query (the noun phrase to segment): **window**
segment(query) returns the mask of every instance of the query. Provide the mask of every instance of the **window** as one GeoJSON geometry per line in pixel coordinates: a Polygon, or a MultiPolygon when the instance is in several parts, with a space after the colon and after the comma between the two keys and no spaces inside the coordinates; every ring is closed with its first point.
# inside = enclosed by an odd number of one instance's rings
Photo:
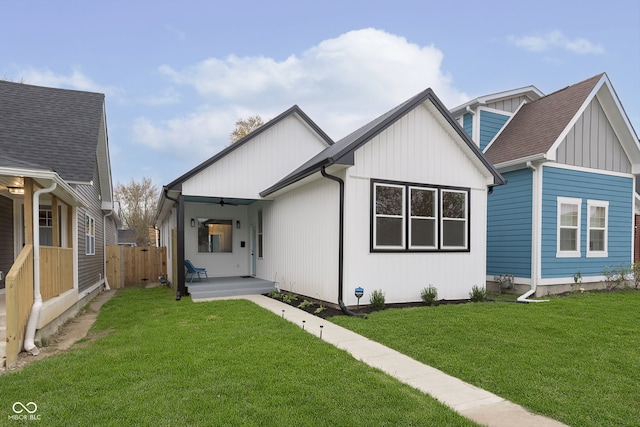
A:
{"type": "Polygon", "coordinates": [[[87,214],[85,217],[85,255],[95,255],[95,222],[94,218],[87,214]]]}
{"type": "Polygon", "coordinates": [[[258,258],[263,258],[263,213],[262,211],[258,211],[258,258]]]}
{"type": "Polygon", "coordinates": [[[410,187],[410,234],[410,249],[435,249],[437,237],[436,229],[437,213],[437,190],[417,187],[410,187]]]}
{"type": "Polygon", "coordinates": [[[386,185],[374,183],[375,199],[374,213],[375,217],[374,238],[376,248],[401,249],[405,247],[404,221],[405,201],[405,187],[397,185],[386,185]]]}
{"type": "Polygon", "coordinates": [[[468,199],[469,191],[465,189],[454,189],[415,184],[404,184],[392,182],[378,182],[372,181],[372,224],[371,251],[411,251],[468,250],[469,246],[468,239],[469,228],[468,211],[468,199]]]}
{"type": "Polygon", "coordinates": [[[232,252],[232,240],[233,224],[232,220],[218,219],[198,218],[198,253],[228,253],[232,252]]]}
{"type": "Polygon", "coordinates": [[[467,196],[467,192],[448,190],[441,190],[442,204],[442,237],[441,248],[467,248],[467,242],[467,196]]]}
{"type": "Polygon", "coordinates": [[[557,202],[557,222],[558,226],[557,237],[557,257],[580,257],[580,235],[581,199],[558,197],[557,202]]]}
{"type": "Polygon", "coordinates": [[[588,200],[587,203],[587,230],[588,236],[587,257],[607,257],[608,255],[607,239],[608,221],[608,201],[602,201],[588,200]]]}

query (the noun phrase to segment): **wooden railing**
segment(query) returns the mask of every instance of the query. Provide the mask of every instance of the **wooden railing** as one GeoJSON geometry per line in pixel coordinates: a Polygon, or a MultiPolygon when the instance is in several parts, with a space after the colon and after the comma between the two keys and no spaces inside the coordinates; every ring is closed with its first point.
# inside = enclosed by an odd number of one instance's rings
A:
{"type": "Polygon", "coordinates": [[[73,250],[70,248],[65,248],[42,246],[40,248],[40,288],[42,300],[46,301],[63,293],[64,292],[73,288],[73,250]]]}
{"type": "Polygon", "coordinates": [[[7,368],[15,365],[24,338],[24,334],[32,305],[34,300],[33,289],[33,248],[31,244],[26,244],[15,261],[6,277],[5,285],[6,289],[6,337],[7,341],[6,350],[6,362],[7,368]]]}

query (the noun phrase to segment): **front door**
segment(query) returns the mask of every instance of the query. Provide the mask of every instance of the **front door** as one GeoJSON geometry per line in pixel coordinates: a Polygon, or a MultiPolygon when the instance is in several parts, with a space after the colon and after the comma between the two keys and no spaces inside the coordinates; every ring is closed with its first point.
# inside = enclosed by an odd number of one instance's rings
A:
{"type": "Polygon", "coordinates": [[[251,263],[250,261],[251,267],[251,275],[256,276],[257,251],[257,232],[256,225],[254,224],[250,226],[250,249],[251,263]]]}

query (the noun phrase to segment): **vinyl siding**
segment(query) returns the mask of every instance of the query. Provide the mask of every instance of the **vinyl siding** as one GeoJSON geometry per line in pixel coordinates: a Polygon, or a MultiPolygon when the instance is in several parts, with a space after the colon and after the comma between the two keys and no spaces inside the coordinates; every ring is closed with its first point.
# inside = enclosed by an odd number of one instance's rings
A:
{"type": "Polygon", "coordinates": [[[473,118],[472,114],[466,112],[463,116],[463,128],[464,130],[471,139],[473,139],[473,118]]]}
{"type": "Polygon", "coordinates": [[[631,164],[622,146],[597,98],[594,98],[558,147],[557,152],[557,159],[559,163],[617,172],[631,173],[631,164]]]}
{"type": "Polygon", "coordinates": [[[633,177],[628,177],[545,166],[543,170],[543,192],[541,258],[541,278],[571,277],[579,270],[583,276],[601,276],[604,266],[630,265],[632,255],[633,211],[633,177]],[[580,258],[556,258],[557,234],[557,200],[558,196],[582,199],[580,233],[580,258]],[[587,199],[609,201],[608,222],[608,258],[587,258],[586,248],[587,242],[587,199]]]}
{"type": "Polygon", "coordinates": [[[520,105],[522,103],[526,101],[527,97],[523,96],[519,96],[498,101],[486,104],[486,106],[490,108],[504,111],[512,113],[516,111],[520,105]]]}
{"type": "Polygon", "coordinates": [[[0,289],[5,288],[5,282],[4,278],[8,273],[14,261],[14,239],[13,228],[14,224],[13,217],[13,203],[12,199],[0,196],[0,270],[3,274],[3,278],[0,281],[0,289]]]}
{"type": "Polygon", "coordinates": [[[531,278],[532,218],[532,170],[524,169],[502,174],[507,181],[507,185],[494,187],[493,193],[488,196],[487,245],[487,275],[495,275],[510,274],[522,278],[531,278]]]}
{"type": "Polygon", "coordinates": [[[295,116],[289,116],[266,131],[261,133],[183,183],[182,190],[183,195],[226,197],[231,198],[260,199],[259,192],[271,186],[327,146],[303,121],[295,116]]]}
{"type": "Polygon", "coordinates": [[[480,110],[480,149],[483,151],[489,143],[495,136],[509,119],[509,115],[500,114],[489,111],[480,110]]]}
{"type": "Polygon", "coordinates": [[[104,279],[104,228],[103,223],[104,219],[99,198],[100,192],[100,181],[98,177],[97,165],[94,171],[93,185],[77,185],[76,189],[90,205],[88,208],[77,208],[78,238],[78,289],[79,293],[104,279]],[[86,251],[85,240],[85,214],[87,213],[95,219],[95,255],[85,255],[86,251]]]}
{"type": "Polygon", "coordinates": [[[420,301],[420,291],[430,284],[437,287],[440,298],[451,299],[467,298],[471,287],[485,282],[486,245],[486,179],[447,130],[438,121],[430,109],[419,106],[357,150],[354,155],[355,165],[346,170],[345,183],[346,222],[345,235],[345,273],[344,296],[346,305],[356,305],[354,290],[358,285],[366,289],[362,301],[368,301],[371,290],[380,289],[386,294],[386,302],[420,301]],[[370,251],[371,215],[371,179],[470,188],[470,243],[468,252],[410,252],[390,253],[370,251]]]}

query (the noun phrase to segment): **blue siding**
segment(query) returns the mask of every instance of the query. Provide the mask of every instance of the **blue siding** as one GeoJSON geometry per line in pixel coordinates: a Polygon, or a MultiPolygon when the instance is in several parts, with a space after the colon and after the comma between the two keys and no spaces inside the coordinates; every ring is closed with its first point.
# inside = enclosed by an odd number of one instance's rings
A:
{"type": "Polygon", "coordinates": [[[473,138],[472,130],[473,126],[473,118],[471,114],[466,112],[463,116],[463,128],[470,138],[473,138]]]}
{"type": "Polygon", "coordinates": [[[495,136],[509,119],[509,116],[492,112],[480,110],[480,149],[484,150],[489,143],[495,136]]]}
{"type": "Polygon", "coordinates": [[[631,178],[549,167],[544,167],[543,172],[542,251],[541,260],[542,278],[571,277],[579,270],[583,276],[600,276],[605,266],[631,265],[633,214],[633,182],[631,178]],[[580,239],[581,258],[556,258],[557,234],[557,200],[558,196],[582,199],[580,239]],[[608,224],[608,258],[586,258],[587,232],[587,199],[609,201],[608,224]]]}
{"type": "Polygon", "coordinates": [[[531,278],[532,212],[532,171],[527,169],[503,173],[507,181],[506,185],[494,187],[493,193],[488,196],[487,245],[487,275],[513,274],[518,277],[531,278]]]}

